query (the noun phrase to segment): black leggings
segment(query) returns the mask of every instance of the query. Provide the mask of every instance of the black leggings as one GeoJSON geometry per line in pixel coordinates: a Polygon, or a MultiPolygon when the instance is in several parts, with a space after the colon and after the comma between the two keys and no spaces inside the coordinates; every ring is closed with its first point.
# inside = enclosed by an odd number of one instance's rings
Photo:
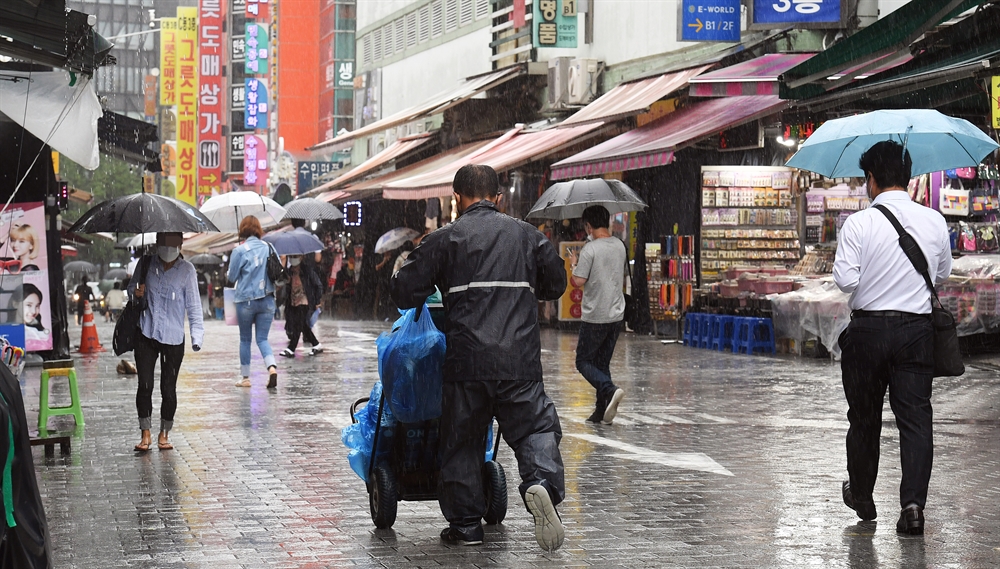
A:
{"type": "Polygon", "coordinates": [[[152,395],[156,360],[160,359],[161,375],[160,389],[161,395],[161,430],[170,431],[177,405],[176,390],[176,383],[179,371],[184,355],[184,344],[174,345],[167,345],[146,337],[140,333],[137,338],[134,352],[138,376],[138,385],[136,397],[136,405],[141,428],[149,428],[152,411],[152,395]]]}

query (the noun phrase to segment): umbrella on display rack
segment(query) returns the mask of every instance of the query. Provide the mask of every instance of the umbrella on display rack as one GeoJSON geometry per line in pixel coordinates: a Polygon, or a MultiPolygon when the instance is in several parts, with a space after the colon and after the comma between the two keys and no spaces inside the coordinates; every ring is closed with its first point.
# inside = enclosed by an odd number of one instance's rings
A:
{"type": "Polygon", "coordinates": [[[127,271],[122,268],[115,268],[106,272],[103,277],[103,280],[118,280],[123,279],[127,277],[127,271]]]}
{"type": "Polygon", "coordinates": [[[292,219],[297,219],[309,221],[318,220],[338,220],[344,217],[340,209],[327,202],[313,198],[298,198],[284,205],[286,211],[285,218],[292,219]]]}
{"type": "Polygon", "coordinates": [[[86,261],[73,261],[64,265],[63,270],[66,272],[95,273],[97,272],[97,267],[93,264],[86,261]]]}
{"type": "Polygon", "coordinates": [[[213,254],[203,253],[192,256],[186,260],[194,265],[205,266],[221,265],[223,262],[222,258],[213,254]]]}
{"type": "Polygon", "coordinates": [[[290,231],[286,231],[276,232],[265,236],[263,240],[272,245],[278,255],[299,255],[318,252],[324,249],[324,245],[316,236],[302,228],[296,228],[290,231]]]}
{"type": "Polygon", "coordinates": [[[257,217],[263,225],[274,225],[284,218],[286,213],[285,209],[275,201],[271,199],[251,191],[233,191],[209,198],[201,207],[201,212],[218,227],[220,231],[229,232],[237,232],[242,219],[247,216],[257,217]]]}
{"type": "Polygon", "coordinates": [[[414,240],[422,234],[418,231],[404,227],[400,227],[391,230],[384,234],[377,240],[375,248],[375,253],[380,254],[392,251],[402,246],[405,242],[414,240]]]}
{"type": "Polygon", "coordinates": [[[548,188],[537,201],[527,215],[527,219],[571,219],[580,218],[585,209],[593,205],[603,205],[612,215],[617,213],[646,210],[647,205],[632,189],[619,180],[583,179],[557,183],[548,188]]]}
{"type": "Polygon", "coordinates": [[[161,195],[146,193],[139,193],[120,197],[100,203],[83,214],[80,218],[68,231],[74,233],[118,232],[123,233],[167,232],[215,232],[219,230],[205,215],[192,205],[161,195]]]}
{"type": "Polygon", "coordinates": [[[818,173],[829,178],[864,177],[859,165],[860,156],[875,144],[887,140],[893,140],[903,145],[909,153],[912,161],[911,176],[962,167],[977,167],[983,158],[1000,147],[997,143],[970,122],[945,115],[935,110],[921,109],[882,110],[826,121],[812,134],[785,165],[818,173]]]}

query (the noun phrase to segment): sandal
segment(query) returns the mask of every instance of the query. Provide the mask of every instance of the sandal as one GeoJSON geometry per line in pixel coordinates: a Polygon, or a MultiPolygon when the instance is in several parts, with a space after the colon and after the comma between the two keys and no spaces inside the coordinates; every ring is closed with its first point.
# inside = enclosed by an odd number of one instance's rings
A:
{"type": "Polygon", "coordinates": [[[148,452],[150,449],[150,443],[144,443],[140,442],[139,444],[135,445],[134,450],[137,452],[148,452]]]}
{"type": "Polygon", "coordinates": [[[251,383],[248,377],[243,379],[235,383],[235,386],[240,387],[247,387],[247,388],[251,387],[251,383]]]}
{"type": "Polygon", "coordinates": [[[160,451],[167,450],[171,450],[175,447],[169,442],[158,442],[158,448],[160,451]]]}

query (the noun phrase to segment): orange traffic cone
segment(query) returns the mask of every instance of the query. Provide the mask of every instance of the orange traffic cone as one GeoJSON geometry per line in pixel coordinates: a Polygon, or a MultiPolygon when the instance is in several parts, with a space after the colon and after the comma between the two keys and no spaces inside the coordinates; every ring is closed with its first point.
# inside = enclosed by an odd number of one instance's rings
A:
{"type": "Polygon", "coordinates": [[[79,351],[81,353],[96,353],[104,350],[99,341],[93,314],[89,302],[84,302],[84,315],[81,341],[79,351]]]}

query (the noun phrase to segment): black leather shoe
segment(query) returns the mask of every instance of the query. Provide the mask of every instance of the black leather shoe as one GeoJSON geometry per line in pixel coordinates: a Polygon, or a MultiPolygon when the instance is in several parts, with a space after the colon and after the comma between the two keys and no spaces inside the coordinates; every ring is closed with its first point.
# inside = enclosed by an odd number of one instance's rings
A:
{"type": "Polygon", "coordinates": [[[922,535],[924,532],[924,523],[923,508],[916,505],[911,505],[902,509],[900,517],[897,522],[896,527],[897,533],[912,535],[922,535]]]}
{"type": "Polygon", "coordinates": [[[842,487],[842,492],[844,503],[850,508],[856,512],[860,519],[867,521],[875,520],[877,516],[875,506],[873,500],[863,501],[856,500],[851,491],[849,481],[844,481],[842,487]]]}
{"type": "Polygon", "coordinates": [[[440,535],[441,539],[447,543],[466,546],[479,545],[483,544],[484,535],[484,531],[481,526],[471,529],[463,530],[449,526],[442,531],[440,535]]]}

